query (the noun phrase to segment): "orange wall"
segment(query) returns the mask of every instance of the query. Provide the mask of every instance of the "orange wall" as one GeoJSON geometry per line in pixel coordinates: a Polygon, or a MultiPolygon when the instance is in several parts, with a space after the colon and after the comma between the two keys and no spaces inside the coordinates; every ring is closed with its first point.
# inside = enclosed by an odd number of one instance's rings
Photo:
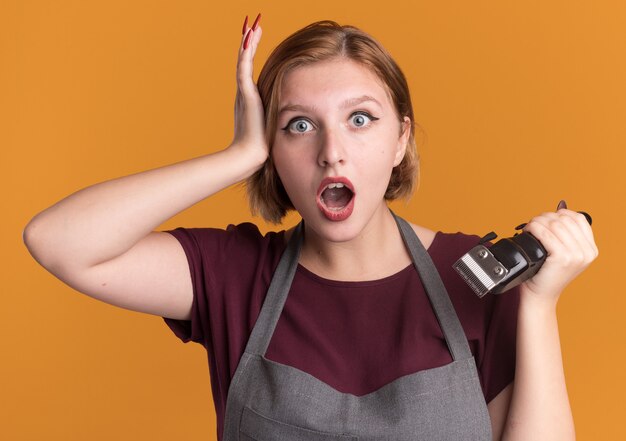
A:
{"type": "MultiPolygon", "coordinates": [[[[200,345],[180,343],[159,318],[113,307],[75,292],[36,263],[22,243],[22,229],[32,216],[66,196],[92,184],[220,150],[232,140],[236,55],[244,16],[262,12],[263,38],[257,55],[255,76],[272,48],[288,34],[313,21],[326,18],[359,26],[377,37],[395,57],[409,79],[417,120],[428,136],[421,144],[422,184],[409,205],[393,205],[399,214],[432,229],[480,234],[495,230],[501,237],[513,234],[513,227],[542,212],[553,211],[561,198],[573,209],[590,212],[600,256],[562,295],[558,311],[566,375],[579,440],[625,439],[624,312],[626,304],[621,281],[626,243],[620,219],[624,216],[626,118],[626,6],[620,1],[436,2],[336,2],[236,1],[213,7],[209,1],[118,1],[94,2],[60,1],[4,1],[0,7],[0,173],[2,193],[2,319],[0,323],[0,438],[8,440],[215,439],[215,425],[206,354],[200,345]]],[[[159,230],[180,226],[217,226],[251,220],[242,189],[233,188],[195,205],[163,224],[159,230]]]]}

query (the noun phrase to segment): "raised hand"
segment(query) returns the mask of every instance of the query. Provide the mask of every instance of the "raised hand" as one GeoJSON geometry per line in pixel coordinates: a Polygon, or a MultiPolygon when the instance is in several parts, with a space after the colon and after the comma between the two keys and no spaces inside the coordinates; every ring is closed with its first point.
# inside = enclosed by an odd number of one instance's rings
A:
{"type": "Polygon", "coordinates": [[[252,27],[248,27],[248,16],[244,22],[237,64],[237,90],[235,102],[235,132],[231,147],[240,151],[246,155],[252,155],[261,164],[268,158],[269,150],[265,136],[265,122],[263,105],[256,85],[253,80],[253,61],[262,33],[262,29],[259,24],[261,15],[259,13],[252,27]]]}
{"type": "Polygon", "coordinates": [[[584,215],[568,209],[564,201],[558,205],[557,212],[547,212],[533,218],[522,230],[529,232],[540,241],[548,253],[546,260],[538,272],[533,277],[521,284],[539,298],[551,302],[556,302],[563,289],[588,266],[598,255],[598,250],[595,243],[592,230],[589,223],[584,215]]]}

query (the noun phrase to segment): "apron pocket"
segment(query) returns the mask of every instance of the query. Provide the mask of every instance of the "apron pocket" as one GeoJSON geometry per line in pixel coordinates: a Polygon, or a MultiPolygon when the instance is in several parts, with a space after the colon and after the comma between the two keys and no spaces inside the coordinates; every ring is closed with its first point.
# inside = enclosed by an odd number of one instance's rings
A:
{"type": "Polygon", "coordinates": [[[358,441],[358,437],[347,435],[335,434],[308,429],[277,421],[259,414],[248,407],[244,407],[241,420],[240,429],[240,441],[358,441]]]}

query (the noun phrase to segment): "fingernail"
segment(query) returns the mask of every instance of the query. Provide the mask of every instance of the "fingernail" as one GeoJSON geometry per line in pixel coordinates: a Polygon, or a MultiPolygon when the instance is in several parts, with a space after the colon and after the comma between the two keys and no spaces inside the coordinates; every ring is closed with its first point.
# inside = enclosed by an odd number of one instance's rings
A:
{"type": "Polygon", "coordinates": [[[565,200],[561,200],[558,205],[557,208],[557,212],[560,209],[564,208],[567,209],[567,205],[565,200]]]}
{"type": "Polygon", "coordinates": [[[261,17],[261,13],[259,13],[253,24],[252,29],[255,30],[256,30],[257,27],[261,17]]]}
{"type": "Polygon", "coordinates": [[[246,28],[246,26],[248,22],[248,16],[246,15],[242,30],[242,35],[244,35],[246,28]]]}
{"type": "Polygon", "coordinates": [[[519,230],[524,228],[527,224],[528,223],[523,223],[521,224],[516,227],[515,226],[515,230],[519,230]]]}
{"type": "Polygon", "coordinates": [[[244,50],[247,49],[248,41],[252,32],[252,29],[249,29],[245,37],[243,47],[244,50]]]}

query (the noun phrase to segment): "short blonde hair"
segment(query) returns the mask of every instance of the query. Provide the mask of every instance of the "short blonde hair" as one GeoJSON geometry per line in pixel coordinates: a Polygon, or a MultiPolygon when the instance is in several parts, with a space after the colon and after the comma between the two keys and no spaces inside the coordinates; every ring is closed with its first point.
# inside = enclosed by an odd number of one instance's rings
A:
{"type": "MultiPolygon", "coordinates": [[[[261,70],[257,84],[258,89],[265,111],[266,140],[271,149],[274,143],[282,83],[287,72],[294,68],[336,58],[345,58],[359,63],[370,69],[381,81],[387,90],[401,123],[407,115],[411,122],[410,135],[404,157],[400,164],[394,168],[384,197],[387,201],[399,198],[408,198],[419,184],[419,157],[415,142],[415,126],[412,107],[408,85],[404,74],[388,52],[372,37],[354,26],[340,25],[333,21],[326,20],[313,23],[295,32],[280,43],[273,51],[261,70]]],[[[295,209],[281,182],[270,155],[264,165],[247,180],[246,185],[251,210],[253,214],[260,214],[265,220],[276,224],[280,223],[288,211],[295,209]]]]}

